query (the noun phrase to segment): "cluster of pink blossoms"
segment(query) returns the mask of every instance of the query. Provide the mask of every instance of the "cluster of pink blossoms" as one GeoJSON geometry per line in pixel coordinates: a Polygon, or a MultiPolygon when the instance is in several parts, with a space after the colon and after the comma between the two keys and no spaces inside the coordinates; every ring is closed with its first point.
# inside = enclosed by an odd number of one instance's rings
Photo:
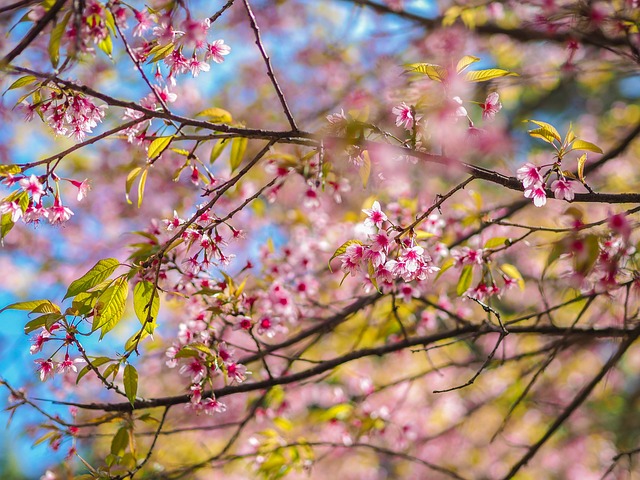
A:
{"type": "MultiPolygon", "coordinates": [[[[10,214],[11,222],[15,223],[21,218],[26,223],[37,223],[43,220],[47,220],[54,225],[62,224],[69,220],[74,213],[67,206],[63,205],[58,187],[53,195],[53,205],[47,208],[42,205],[43,198],[48,197],[49,193],[40,179],[36,175],[26,176],[18,176],[8,175],[2,183],[10,187],[17,183],[21,189],[14,192],[0,203],[0,215],[10,214]]],[[[77,200],[81,201],[87,194],[90,187],[87,179],[81,182],[73,179],[64,179],[77,188],[77,200]]],[[[61,179],[54,174],[50,175],[56,183],[61,179]]]]}
{"type": "MultiPolygon", "coordinates": [[[[137,11],[133,12],[137,23],[133,31],[133,37],[142,37],[144,43],[134,51],[138,61],[142,63],[152,56],[151,61],[156,63],[155,79],[158,83],[153,86],[153,91],[140,101],[140,105],[146,109],[155,111],[164,104],[176,102],[177,94],[171,90],[176,84],[176,76],[190,72],[193,77],[197,77],[200,72],[206,72],[210,70],[209,62],[222,63],[232,49],[220,38],[208,44],[206,39],[211,26],[210,19],[194,20],[189,17],[181,22],[179,29],[174,28],[172,17],[150,14],[147,10],[137,11]],[[168,69],[166,78],[162,76],[160,62],[153,58],[158,48],[170,49],[162,61],[168,69]],[[183,53],[183,47],[194,49],[191,57],[186,57],[183,53]],[[151,31],[152,38],[148,40],[143,37],[147,31],[151,31]]],[[[143,143],[146,133],[143,122],[125,130],[129,143],[143,143]]],[[[142,117],[144,113],[131,109],[125,109],[124,120],[134,120],[142,117]]],[[[146,125],[152,124],[150,119],[146,125]]]]}
{"type": "Polygon", "coordinates": [[[342,261],[341,268],[345,274],[354,276],[360,274],[366,277],[384,293],[396,291],[396,281],[400,279],[406,283],[426,280],[429,275],[440,269],[433,265],[431,256],[425,252],[424,248],[416,243],[414,238],[406,237],[398,241],[389,237],[388,229],[383,228],[388,221],[387,215],[382,211],[379,202],[375,201],[370,209],[362,210],[368,216],[364,221],[364,225],[370,232],[367,236],[370,243],[366,244],[359,241],[354,241],[347,246],[345,252],[337,257],[342,261]]]}
{"type": "Polygon", "coordinates": [[[93,129],[101,122],[105,115],[106,105],[97,106],[89,99],[83,95],[75,92],[66,92],[61,90],[51,89],[48,100],[34,101],[33,105],[24,100],[20,106],[25,112],[25,119],[31,122],[36,111],[54,131],[58,135],[65,135],[72,138],[81,143],[85,138],[87,133],[92,133],[93,129]]]}
{"type": "MultiPolygon", "coordinates": [[[[525,189],[524,196],[532,199],[536,207],[541,207],[545,205],[547,197],[545,177],[540,173],[540,169],[531,163],[527,163],[517,171],[517,177],[522,183],[525,189]]],[[[563,199],[569,201],[573,201],[575,194],[572,182],[564,176],[559,176],[559,178],[551,183],[550,189],[554,192],[555,199],[563,199]]]]}

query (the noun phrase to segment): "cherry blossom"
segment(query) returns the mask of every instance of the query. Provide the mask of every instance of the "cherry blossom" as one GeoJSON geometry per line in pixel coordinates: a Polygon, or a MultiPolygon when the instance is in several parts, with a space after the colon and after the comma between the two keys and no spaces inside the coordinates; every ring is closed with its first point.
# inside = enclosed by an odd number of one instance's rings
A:
{"type": "Polygon", "coordinates": [[[386,215],[382,211],[380,205],[378,201],[374,201],[371,209],[363,209],[362,211],[366,214],[368,218],[364,222],[365,226],[370,227],[382,228],[383,223],[388,220],[386,215]]]}
{"type": "Polygon", "coordinates": [[[230,53],[231,49],[228,45],[226,45],[222,39],[218,39],[207,45],[206,47],[205,60],[211,60],[216,63],[221,63],[225,60],[224,57],[230,53]]]}
{"type": "Polygon", "coordinates": [[[572,186],[571,181],[564,178],[560,178],[552,183],[550,188],[554,191],[554,195],[556,199],[564,199],[571,202],[574,198],[574,191],[572,186]]]}
{"type": "Polygon", "coordinates": [[[499,100],[499,94],[496,92],[491,92],[487,97],[484,104],[481,104],[483,111],[482,115],[484,120],[490,120],[494,118],[497,113],[501,110],[502,106],[501,102],[499,100]]]}
{"type": "Polygon", "coordinates": [[[415,123],[419,121],[421,117],[419,116],[416,117],[413,112],[413,108],[403,102],[399,105],[392,108],[392,113],[397,116],[396,121],[396,126],[402,126],[408,130],[412,130],[415,123]]]}
{"type": "Polygon", "coordinates": [[[540,183],[532,184],[525,188],[524,197],[533,199],[534,205],[537,207],[543,207],[546,203],[546,191],[544,185],[540,183]]]}

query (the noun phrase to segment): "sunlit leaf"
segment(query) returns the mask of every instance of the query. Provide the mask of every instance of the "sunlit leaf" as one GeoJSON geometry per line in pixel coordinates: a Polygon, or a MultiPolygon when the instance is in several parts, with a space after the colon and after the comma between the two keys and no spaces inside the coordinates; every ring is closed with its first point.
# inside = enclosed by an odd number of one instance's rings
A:
{"type": "Polygon", "coordinates": [[[441,82],[446,79],[448,75],[446,68],[442,67],[443,66],[427,63],[417,63],[408,65],[409,72],[415,72],[423,74],[429,77],[430,79],[441,82]]]}
{"type": "Polygon", "coordinates": [[[105,280],[116,270],[119,265],[119,261],[114,258],[107,258],[99,261],[86,273],[83,276],[71,283],[64,297],[65,299],[76,295],[82,292],[86,292],[92,288],[98,285],[105,280]]]}
{"type": "Polygon", "coordinates": [[[122,277],[117,280],[101,294],[97,301],[94,309],[95,313],[92,327],[94,331],[100,328],[101,332],[100,338],[104,337],[104,335],[114,328],[122,318],[124,312],[126,300],[128,293],[128,286],[126,278],[122,277]]]}
{"type": "Polygon", "coordinates": [[[123,377],[123,383],[125,391],[127,398],[132,406],[134,403],[136,398],[138,386],[138,373],[134,366],[129,364],[125,366],[123,377]]]}
{"type": "Polygon", "coordinates": [[[168,147],[174,136],[170,136],[156,137],[151,143],[148,148],[147,156],[149,159],[153,159],[157,157],[168,147]]]}
{"type": "Polygon", "coordinates": [[[247,149],[248,139],[246,138],[237,137],[232,140],[231,152],[230,153],[230,165],[232,173],[238,168],[242,162],[246,149],[247,149]]]}
{"type": "Polygon", "coordinates": [[[501,69],[485,69],[487,70],[470,71],[465,74],[465,79],[470,82],[482,82],[506,76],[518,76],[518,74],[516,73],[501,69]]]}
{"type": "Polygon", "coordinates": [[[134,311],[139,320],[149,334],[153,334],[159,309],[159,305],[160,301],[158,292],[154,287],[153,283],[146,281],[140,281],[135,286],[133,292],[134,311]],[[148,317],[151,321],[147,322],[148,317]]]}
{"type": "Polygon", "coordinates": [[[579,180],[583,183],[585,183],[584,173],[584,169],[587,158],[587,154],[582,154],[579,158],[577,162],[577,172],[579,180]]]}
{"type": "Polygon", "coordinates": [[[463,268],[456,288],[456,292],[458,296],[462,296],[470,287],[472,282],[473,276],[473,265],[468,265],[463,268]]]}
{"type": "Polygon", "coordinates": [[[596,145],[590,142],[579,139],[576,139],[572,145],[572,149],[577,150],[583,150],[601,154],[603,153],[602,149],[596,145]]]}
{"type": "MultiPolygon", "coordinates": [[[[24,86],[29,85],[37,81],[36,77],[32,75],[27,75],[19,78],[9,86],[7,90],[10,90],[19,88],[24,86]]],[[[0,168],[2,167],[1,165],[0,168]]],[[[18,173],[20,172],[15,172],[18,173]]]]}
{"type": "Polygon", "coordinates": [[[57,68],[60,58],[60,46],[62,38],[66,29],[67,24],[73,11],[69,11],[61,21],[55,25],[50,34],[50,37],[48,49],[51,62],[54,68],[57,68]]]}
{"type": "Polygon", "coordinates": [[[460,73],[474,63],[480,61],[480,58],[474,56],[466,55],[460,59],[457,64],[456,69],[456,73],[460,73]]]}
{"type": "Polygon", "coordinates": [[[142,167],[135,167],[135,168],[131,170],[127,176],[126,181],[126,200],[128,204],[132,204],[129,195],[130,192],[132,187],[135,180],[142,171],[142,167]]]}
{"type": "Polygon", "coordinates": [[[196,114],[197,117],[206,117],[206,120],[212,123],[222,123],[227,124],[233,121],[231,113],[221,108],[214,107],[202,111],[196,114]]]}

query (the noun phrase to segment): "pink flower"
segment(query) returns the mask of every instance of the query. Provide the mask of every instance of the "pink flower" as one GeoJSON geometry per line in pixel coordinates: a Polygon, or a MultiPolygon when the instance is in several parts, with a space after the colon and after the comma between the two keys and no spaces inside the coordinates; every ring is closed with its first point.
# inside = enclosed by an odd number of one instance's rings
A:
{"type": "Polygon", "coordinates": [[[14,223],[18,221],[20,217],[22,217],[23,213],[21,208],[19,204],[15,201],[5,202],[0,205],[0,214],[11,214],[11,221],[14,223]]]}
{"type": "Polygon", "coordinates": [[[206,398],[201,403],[204,413],[208,415],[211,415],[215,413],[224,413],[227,409],[226,405],[218,401],[214,398],[206,398]]]}
{"type": "Polygon", "coordinates": [[[499,100],[499,94],[495,92],[488,94],[484,104],[480,104],[483,110],[482,116],[484,120],[489,120],[494,118],[497,113],[501,110],[502,106],[501,102],[499,100]]]}
{"type": "Polygon", "coordinates": [[[524,194],[525,198],[532,198],[536,207],[540,207],[546,204],[546,192],[543,183],[537,183],[530,186],[525,189],[524,194]]]}
{"type": "Polygon", "coordinates": [[[188,62],[188,67],[191,72],[193,77],[197,77],[201,71],[205,71],[205,72],[210,70],[210,66],[206,63],[198,60],[194,55],[188,62]]]}
{"type": "Polygon", "coordinates": [[[224,44],[224,40],[219,39],[207,45],[205,57],[206,60],[212,59],[216,63],[221,63],[225,60],[223,57],[229,54],[231,50],[229,46],[224,44]]]}
{"type": "Polygon", "coordinates": [[[542,184],[544,180],[537,167],[530,163],[526,163],[524,166],[517,170],[517,177],[522,183],[525,188],[529,187],[536,184],[542,184]]]}
{"type": "Polygon", "coordinates": [[[49,210],[49,220],[52,225],[60,224],[64,223],[69,220],[74,213],[67,207],[61,204],[59,197],[55,197],[54,204],[49,210]]]}
{"type": "Polygon", "coordinates": [[[365,226],[370,227],[374,226],[378,228],[382,227],[383,222],[387,221],[387,216],[381,210],[380,205],[378,201],[374,201],[371,209],[363,209],[362,211],[366,214],[368,218],[364,220],[365,226]]]}
{"type": "Polygon", "coordinates": [[[464,117],[468,116],[468,111],[464,108],[462,99],[458,96],[457,96],[452,98],[452,100],[456,103],[454,104],[455,110],[454,115],[457,117],[464,117]]]}
{"type": "Polygon", "coordinates": [[[81,358],[76,358],[75,360],[71,360],[68,352],[65,356],[64,361],[60,362],[57,367],[59,373],[77,372],[76,363],[85,363],[85,360],[81,358]]]}
{"type": "Polygon", "coordinates": [[[554,192],[555,199],[564,199],[571,202],[574,198],[574,193],[573,188],[570,181],[564,178],[560,178],[551,184],[551,188],[554,192]]]}
{"type": "Polygon", "coordinates": [[[90,189],[90,185],[88,181],[88,179],[83,180],[85,181],[79,182],[75,180],[68,180],[78,189],[77,200],[77,201],[81,201],[86,197],[88,192],[90,189]]]}
{"type": "Polygon", "coordinates": [[[238,383],[242,383],[246,378],[246,374],[252,373],[247,371],[247,367],[241,364],[233,363],[228,365],[227,366],[227,375],[230,381],[234,381],[238,383]]]}
{"type": "Polygon", "coordinates": [[[35,363],[39,364],[38,370],[41,381],[45,381],[48,378],[52,378],[55,373],[55,367],[53,361],[50,359],[46,360],[40,359],[35,359],[35,363]]]}
{"type": "Polygon", "coordinates": [[[396,121],[396,126],[402,126],[408,130],[412,130],[415,122],[419,121],[421,117],[419,116],[415,117],[411,107],[402,102],[400,105],[393,107],[392,113],[397,116],[396,121]]]}
{"type": "Polygon", "coordinates": [[[326,118],[330,125],[329,130],[336,135],[340,135],[345,133],[348,121],[345,114],[342,108],[340,113],[334,113],[327,116],[326,118]]]}
{"type": "Polygon", "coordinates": [[[35,175],[32,175],[28,178],[24,178],[19,181],[20,187],[29,194],[31,195],[34,203],[38,203],[41,197],[45,192],[44,188],[43,186],[35,175]]]}

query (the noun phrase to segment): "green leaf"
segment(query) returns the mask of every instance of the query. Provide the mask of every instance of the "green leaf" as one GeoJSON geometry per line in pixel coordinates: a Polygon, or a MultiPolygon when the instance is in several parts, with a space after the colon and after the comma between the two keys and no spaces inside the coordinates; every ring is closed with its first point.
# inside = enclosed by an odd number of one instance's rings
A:
{"type": "Polygon", "coordinates": [[[231,139],[227,138],[226,138],[218,140],[218,141],[214,146],[211,151],[210,158],[210,163],[214,163],[224,150],[226,146],[230,143],[231,139]]]}
{"type": "Polygon", "coordinates": [[[0,309],[0,313],[6,310],[24,310],[33,311],[37,308],[43,305],[48,305],[52,308],[51,312],[55,311],[60,314],[60,309],[56,306],[48,299],[40,299],[38,300],[34,300],[14,303],[0,309]]]}
{"type": "Polygon", "coordinates": [[[160,301],[159,295],[153,284],[147,281],[141,281],[136,284],[133,291],[134,310],[137,317],[148,333],[152,335],[156,324],[160,301]],[[147,322],[147,318],[151,318],[151,322],[147,322]],[[150,306],[150,310],[146,307],[150,306]]]}
{"type": "Polygon", "coordinates": [[[456,260],[452,257],[448,257],[442,264],[438,273],[435,278],[436,281],[440,276],[454,265],[455,261],[456,260]]]}
{"type": "Polygon", "coordinates": [[[21,173],[21,168],[17,165],[9,164],[11,165],[0,165],[0,177],[4,177],[9,175],[13,175],[21,173]]]}
{"type": "Polygon", "coordinates": [[[154,63],[159,61],[163,59],[173,52],[175,48],[175,44],[172,42],[165,45],[158,45],[152,48],[149,53],[149,57],[153,56],[149,61],[149,63],[154,63]]]}
{"type": "Polygon", "coordinates": [[[149,159],[153,159],[159,156],[169,145],[174,137],[173,135],[170,136],[158,137],[154,139],[151,143],[148,148],[147,156],[149,159]]]}
{"type": "Polygon", "coordinates": [[[73,300],[71,308],[75,311],[77,315],[86,315],[93,309],[98,298],[102,292],[99,289],[91,292],[82,292],[76,295],[73,300]]]}
{"type": "Polygon", "coordinates": [[[443,67],[439,65],[427,63],[417,63],[408,65],[409,71],[414,72],[421,73],[427,76],[432,80],[436,81],[441,82],[446,79],[448,75],[447,70],[443,67]]]}
{"type": "Polygon", "coordinates": [[[134,366],[127,364],[124,370],[123,382],[126,395],[130,402],[133,407],[136,397],[138,385],[138,373],[134,366]]]}
{"type": "Polygon", "coordinates": [[[69,11],[65,16],[62,21],[57,24],[53,29],[50,34],[50,39],[48,49],[49,54],[51,62],[54,68],[57,68],[60,58],[60,48],[61,40],[64,34],[68,22],[73,11],[69,11]]]}
{"type": "Polygon", "coordinates": [[[137,167],[133,169],[132,169],[127,176],[126,183],[126,200],[128,204],[132,204],[132,203],[129,197],[129,194],[133,184],[138,175],[141,173],[142,169],[141,167],[137,167]]]}
{"type": "Polygon", "coordinates": [[[31,75],[27,75],[17,79],[16,81],[11,84],[7,90],[8,91],[10,90],[19,88],[33,83],[38,80],[35,76],[31,75]]]}
{"type": "Polygon", "coordinates": [[[229,112],[223,109],[215,107],[211,107],[213,108],[206,109],[196,114],[196,117],[207,117],[207,121],[214,123],[223,123],[227,124],[233,122],[232,116],[229,112]]]}
{"type": "Polygon", "coordinates": [[[590,142],[579,139],[576,139],[572,145],[572,150],[583,150],[590,151],[596,153],[602,154],[603,152],[601,148],[594,144],[590,142]]]}
{"type": "Polygon", "coordinates": [[[362,182],[363,188],[366,188],[370,177],[371,169],[371,161],[369,156],[368,151],[364,150],[362,153],[362,157],[363,161],[359,169],[359,175],[362,182]]]}
{"type": "Polygon", "coordinates": [[[331,265],[330,265],[332,260],[340,255],[344,254],[346,251],[347,247],[348,247],[353,244],[357,244],[362,245],[362,242],[358,240],[348,240],[348,241],[344,243],[337,249],[329,260],[328,262],[330,271],[333,272],[331,265]]]}
{"type": "Polygon", "coordinates": [[[98,357],[91,361],[91,365],[87,365],[79,372],[76,381],[77,385],[81,379],[90,371],[92,370],[91,366],[96,368],[109,362],[114,361],[108,357],[98,357]]]}
{"type": "Polygon", "coordinates": [[[101,294],[97,301],[95,308],[95,313],[92,327],[94,331],[101,327],[101,333],[100,338],[103,338],[106,333],[113,329],[122,318],[125,308],[125,304],[128,293],[128,285],[125,277],[120,277],[108,288],[101,294]]]}
{"type": "Polygon", "coordinates": [[[465,70],[467,68],[474,63],[480,61],[480,58],[474,56],[466,55],[465,56],[461,58],[458,62],[456,67],[456,71],[458,74],[465,70]]]}
{"type": "Polygon", "coordinates": [[[98,43],[98,47],[108,56],[111,57],[113,49],[113,45],[111,37],[108,33],[107,36],[102,40],[98,43]]]}
{"type": "Polygon", "coordinates": [[[238,168],[242,162],[248,143],[248,139],[246,138],[237,137],[232,140],[232,143],[230,155],[230,165],[232,173],[238,168]]]}
{"type": "Polygon", "coordinates": [[[74,296],[80,293],[85,292],[98,285],[105,280],[116,270],[119,265],[119,261],[114,258],[107,258],[99,261],[86,273],[83,276],[71,283],[64,297],[64,299],[74,296]]]}
{"type": "Polygon", "coordinates": [[[465,79],[470,82],[483,82],[491,80],[497,78],[507,76],[519,76],[516,73],[501,69],[485,69],[487,70],[470,71],[465,74],[465,79]]]}
{"type": "Polygon", "coordinates": [[[11,219],[11,213],[6,213],[0,217],[0,240],[4,239],[11,230],[15,224],[11,219]]]}
{"type": "Polygon", "coordinates": [[[499,267],[507,276],[513,279],[517,280],[518,285],[520,290],[524,290],[525,284],[522,276],[516,267],[510,264],[504,264],[499,267]]]}
{"type": "Polygon", "coordinates": [[[483,248],[488,249],[499,247],[504,247],[502,246],[508,245],[509,239],[505,237],[495,237],[490,239],[488,239],[483,248]]]}
{"type": "Polygon", "coordinates": [[[106,368],[102,374],[102,375],[105,379],[109,379],[107,378],[111,376],[113,381],[119,372],[120,364],[121,363],[117,362],[110,365],[106,368]]]}
{"type": "Polygon", "coordinates": [[[30,321],[25,325],[24,329],[24,333],[28,334],[39,328],[44,327],[48,330],[50,330],[51,326],[63,318],[65,317],[59,313],[47,313],[36,318],[30,321]]]}
{"type": "Polygon", "coordinates": [[[113,455],[119,456],[123,455],[128,445],[129,441],[129,431],[127,427],[124,426],[119,428],[111,443],[111,448],[110,450],[113,455]]]}
{"type": "Polygon", "coordinates": [[[535,124],[541,128],[529,131],[530,135],[533,136],[537,136],[543,140],[554,139],[561,143],[561,138],[559,133],[556,128],[552,125],[548,123],[540,121],[534,120],[527,120],[535,124]],[[531,132],[537,133],[535,135],[531,132]]]}
{"type": "Polygon", "coordinates": [[[578,160],[577,172],[579,180],[583,183],[585,183],[584,172],[584,167],[587,159],[587,155],[583,154],[578,160]]]}
{"type": "Polygon", "coordinates": [[[137,207],[140,208],[143,200],[145,186],[148,172],[148,168],[145,168],[142,172],[140,176],[140,180],[138,186],[138,192],[137,207]]]}
{"type": "Polygon", "coordinates": [[[472,282],[473,274],[473,265],[468,265],[463,268],[456,288],[456,292],[458,296],[462,296],[470,287],[472,282]]]}

